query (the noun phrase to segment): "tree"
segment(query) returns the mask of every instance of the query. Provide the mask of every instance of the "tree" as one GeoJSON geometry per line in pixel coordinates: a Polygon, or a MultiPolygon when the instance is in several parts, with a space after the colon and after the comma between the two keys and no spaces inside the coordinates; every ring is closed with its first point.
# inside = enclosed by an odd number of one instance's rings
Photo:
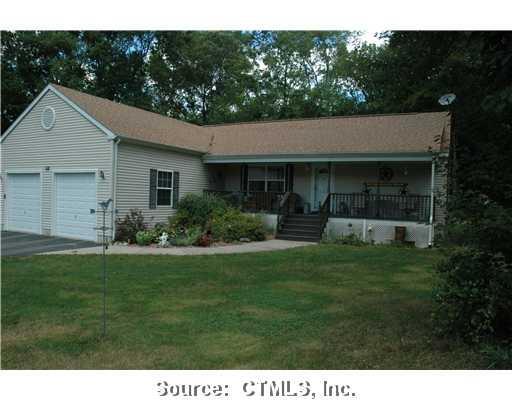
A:
{"type": "Polygon", "coordinates": [[[2,32],[1,44],[2,88],[1,92],[2,108],[2,133],[18,117],[34,97],[50,82],[60,83],[67,86],[79,89],[84,87],[85,72],[78,57],[78,32],[23,32],[2,32]]]}
{"type": "Polygon", "coordinates": [[[246,46],[247,34],[240,32],[162,32],[157,34],[155,49],[150,58],[149,67],[158,110],[168,115],[202,123],[223,122],[232,120],[240,106],[241,101],[252,82],[250,61],[246,54],[248,50],[246,46]]]}

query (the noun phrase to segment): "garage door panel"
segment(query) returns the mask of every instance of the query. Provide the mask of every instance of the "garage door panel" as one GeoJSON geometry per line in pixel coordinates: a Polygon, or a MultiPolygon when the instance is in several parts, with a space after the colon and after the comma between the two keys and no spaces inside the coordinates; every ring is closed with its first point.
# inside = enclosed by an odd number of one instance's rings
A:
{"type": "Polygon", "coordinates": [[[7,174],[7,229],[15,231],[24,231],[34,233],[41,233],[41,181],[39,173],[23,173],[21,174],[7,174]]]}
{"type": "Polygon", "coordinates": [[[89,240],[96,240],[96,214],[91,214],[89,209],[96,209],[97,205],[96,194],[96,179],[94,173],[60,173],[55,175],[56,185],[56,192],[55,211],[56,217],[55,226],[57,235],[77,238],[89,240]]]}

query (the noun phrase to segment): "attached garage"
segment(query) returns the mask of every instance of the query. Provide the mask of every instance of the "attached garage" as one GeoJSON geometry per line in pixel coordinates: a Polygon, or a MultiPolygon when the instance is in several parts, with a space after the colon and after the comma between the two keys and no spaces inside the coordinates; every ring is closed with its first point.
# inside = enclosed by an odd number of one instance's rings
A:
{"type": "Polygon", "coordinates": [[[55,185],[55,218],[54,235],[57,236],[89,240],[96,240],[96,214],[90,211],[97,209],[96,190],[96,174],[92,172],[79,173],[73,172],[67,173],[54,173],[55,185]]]}
{"type": "Polygon", "coordinates": [[[8,230],[33,233],[37,234],[41,233],[41,179],[39,173],[8,173],[7,176],[7,221],[6,225],[8,230]]]}

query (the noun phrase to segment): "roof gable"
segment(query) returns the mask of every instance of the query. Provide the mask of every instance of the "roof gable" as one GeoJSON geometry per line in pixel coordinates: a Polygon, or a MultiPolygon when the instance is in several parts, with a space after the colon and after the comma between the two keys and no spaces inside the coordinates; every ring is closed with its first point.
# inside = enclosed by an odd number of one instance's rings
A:
{"type": "Polygon", "coordinates": [[[59,85],[53,85],[56,89],[83,109],[96,120],[122,138],[162,145],[195,152],[206,153],[212,136],[205,130],[199,126],[181,121],[155,113],[70,89],[59,85]]]}
{"type": "Polygon", "coordinates": [[[117,136],[98,121],[96,120],[72,101],[57,90],[50,84],[45,87],[41,92],[29,105],[17,119],[13,122],[0,139],[1,144],[7,137],[23,120],[29,113],[44,97],[50,91],[60,98],[72,108],[80,114],[87,120],[103,132],[108,138],[113,139],[117,136]]]}

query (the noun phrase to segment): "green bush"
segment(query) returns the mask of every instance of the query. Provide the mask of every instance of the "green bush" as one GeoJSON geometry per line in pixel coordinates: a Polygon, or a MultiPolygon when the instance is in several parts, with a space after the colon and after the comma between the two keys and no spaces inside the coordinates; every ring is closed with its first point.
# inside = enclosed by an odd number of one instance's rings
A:
{"type": "Polygon", "coordinates": [[[214,214],[223,214],[228,208],[228,204],[222,199],[214,195],[206,194],[207,195],[188,194],[179,201],[177,208],[177,212],[170,222],[177,226],[186,227],[199,226],[204,229],[214,214]]]}
{"type": "Polygon", "coordinates": [[[488,344],[484,346],[482,351],[488,360],[489,365],[486,367],[489,369],[512,369],[512,342],[502,342],[504,343],[492,344],[488,344]]]}
{"type": "Polygon", "coordinates": [[[512,246],[509,244],[512,237],[512,209],[503,207],[503,206],[493,201],[483,194],[473,191],[468,191],[456,196],[452,196],[449,203],[450,207],[450,218],[447,224],[442,229],[437,241],[443,245],[467,246],[477,248],[490,253],[501,253],[506,257],[507,261],[512,262],[512,246]]]}
{"type": "Polygon", "coordinates": [[[470,248],[453,249],[451,255],[436,265],[437,282],[434,289],[434,298],[435,302],[434,319],[437,332],[444,335],[460,337],[471,342],[481,342],[486,339],[512,336],[512,265],[506,262],[503,255],[470,248]]]}
{"type": "Polygon", "coordinates": [[[202,230],[200,226],[197,226],[184,229],[180,232],[176,233],[174,237],[171,239],[171,243],[177,246],[192,246],[198,244],[199,241],[202,235],[202,230]]]}
{"type": "Polygon", "coordinates": [[[150,231],[138,231],[136,235],[136,243],[140,246],[146,246],[154,242],[155,238],[154,232],[150,231]]]}
{"type": "Polygon", "coordinates": [[[220,240],[226,242],[232,242],[240,240],[242,238],[247,238],[253,241],[261,241],[265,239],[265,230],[262,220],[258,217],[242,213],[239,209],[229,208],[223,213],[215,213],[212,219],[210,228],[212,235],[215,240],[220,240]]]}
{"type": "Polygon", "coordinates": [[[122,219],[117,219],[116,224],[116,232],[115,239],[118,241],[133,243],[136,241],[136,236],[138,232],[146,230],[146,225],[144,222],[144,217],[141,211],[136,209],[131,209],[127,215],[122,219]]]}
{"type": "Polygon", "coordinates": [[[325,237],[322,238],[322,243],[329,244],[349,245],[352,246],[365,246],[369,244],[362,240],[359,235],[355,234],[356,233],[351,233],[347,235],[338,235],[330,233],[325,237]]]}

